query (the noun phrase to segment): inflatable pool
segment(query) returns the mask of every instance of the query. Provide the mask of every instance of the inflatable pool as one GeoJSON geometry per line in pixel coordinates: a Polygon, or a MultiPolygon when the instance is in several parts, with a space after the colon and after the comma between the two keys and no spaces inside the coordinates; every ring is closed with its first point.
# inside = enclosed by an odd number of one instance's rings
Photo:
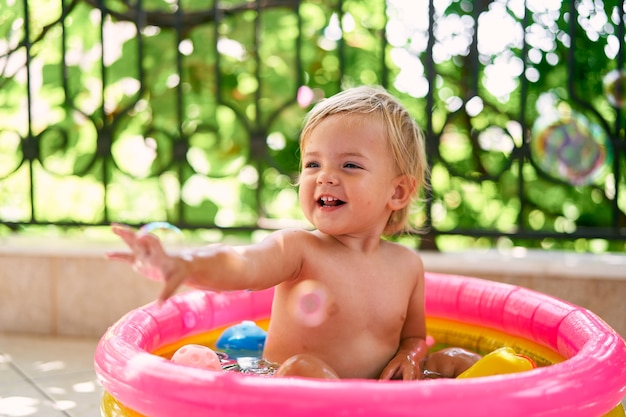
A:
{"type": "Polygon", "coordinates": [[[585,309],[537,292],[516,286],[466,277],[427,273],[426,304],[429,334],[438,342],[464,347],[484,353],[502,346],[510,346],[534,359],[540,367],[525,372],[468,379],[438,379],[407,382],[397,381],[352,380],[330,381],[296,378],[270,378],[180,366],[168,360],[167,355],[183,344],[213,338],[217,329],[246,320],[268,320],[273,291],[217,293],[194,291],[177,295],[160,307],[153,304],[132,311],[110,328],[100,341],[95,354],[95,370],[106,391],[102,409],[104,416],[188,417],[201,416],[309,416],[509,416],[545,416],[592,417],[625,415],[620,402],[626,394],[626,345],[621,337],[597,316],[585,309]]]}

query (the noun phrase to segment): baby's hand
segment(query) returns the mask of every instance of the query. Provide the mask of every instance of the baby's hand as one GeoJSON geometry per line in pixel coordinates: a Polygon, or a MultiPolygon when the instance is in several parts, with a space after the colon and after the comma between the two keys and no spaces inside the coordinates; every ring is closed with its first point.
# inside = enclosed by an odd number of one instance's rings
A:
{"type": "Polygon", "coordinates": [[[418,363],[410,355],[399,353],[388,364],[380,375],[380,380],[401,379],[406,381],[409,380],[423,379],[422,372],[418,363]]]}
{"type": "Polygon", "coordinates": [[[165,251],[159,239],[152,234],[138,232],[127,226],[116,224],[111,228],[115,234],[121,237],[130,249],[131,253],[125,252],[109,252],[105,255],[108,259],[125,262],[131,265],[135,271],[150,279],[166,282],[159,298],[159,303],[170,297],[182,283],[185,275],[182,260],[168,255],[165,251]]]}
{"type": "Polygon", "coordinates": [[[469,368],[475,363],[480,360],[482,356],[469,350],[457,347],[448,347],[440,350],[429,355],[425,363],[424,367],[430,374],[445,378],[455,378],[469,368]]]}

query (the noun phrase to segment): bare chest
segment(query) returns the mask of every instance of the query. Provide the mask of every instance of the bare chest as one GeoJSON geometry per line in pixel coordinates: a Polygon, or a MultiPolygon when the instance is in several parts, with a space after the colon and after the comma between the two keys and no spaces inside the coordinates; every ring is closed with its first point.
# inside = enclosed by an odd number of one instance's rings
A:
{"type": "Polygon", "coordinates": [[[330,263],[324,267],[309,268],[302,274],[301,279],[318,281],[328,295],[328,315],[336,322],[349,322],[354,330],[366,328],[394,329],[404,321],[409,300],[414,285],[410,275],[402,272],[401,268],[374,266],[370,261],[348,266],[330,263]]]}

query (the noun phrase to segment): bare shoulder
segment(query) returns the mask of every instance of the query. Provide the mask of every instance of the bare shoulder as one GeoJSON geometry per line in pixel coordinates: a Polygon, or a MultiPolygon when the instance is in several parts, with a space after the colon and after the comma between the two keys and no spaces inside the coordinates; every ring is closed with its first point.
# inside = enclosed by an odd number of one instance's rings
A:
{"type": "Polygon", "coordinates": [[[418,271],[423,272],[423,263],[420,255],[416,250],[404,245],[397,243],[385,241],[384,246],[386,251],[389,251],[389,255],[392,259],[396,259],[400,263],[410,268],[413,268],[418,271]]]}
{"type": "Polygon", "coordinates": [[[312,249],[320,240],[318,236],[313,232],[308,230],[302,229],[290,228],[288,229],[283,229],[273,232],[264,239],[261,243],[261,245],[267,245],[279,248],[281,252],[288,253],[294,253],[312,249]]]}
{"type": "Polygon", "coordinates": [[[304,229],[292,228],[288,228],[282,229],[272,232],[266,239],[270,239],[274,241],[282,242],[286,242],[294,244],[303,243],[310,243],[318,239],[313,231],[308,230],[304,229]]]}

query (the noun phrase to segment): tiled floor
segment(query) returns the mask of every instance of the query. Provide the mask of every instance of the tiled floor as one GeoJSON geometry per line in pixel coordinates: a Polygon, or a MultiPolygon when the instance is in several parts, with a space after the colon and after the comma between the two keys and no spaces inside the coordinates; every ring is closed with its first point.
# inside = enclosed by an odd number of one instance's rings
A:
{"type": "Polygon", "coordinates": [[[100,415],[100,401],[102,394],[102,388],[95,376],[93,365],[93,355],[98,340],[90,338],[57,338],[42,336],[7,334],[0,333],[0,417],[34,416],[39,417],[96,417],[100,415]]]}

